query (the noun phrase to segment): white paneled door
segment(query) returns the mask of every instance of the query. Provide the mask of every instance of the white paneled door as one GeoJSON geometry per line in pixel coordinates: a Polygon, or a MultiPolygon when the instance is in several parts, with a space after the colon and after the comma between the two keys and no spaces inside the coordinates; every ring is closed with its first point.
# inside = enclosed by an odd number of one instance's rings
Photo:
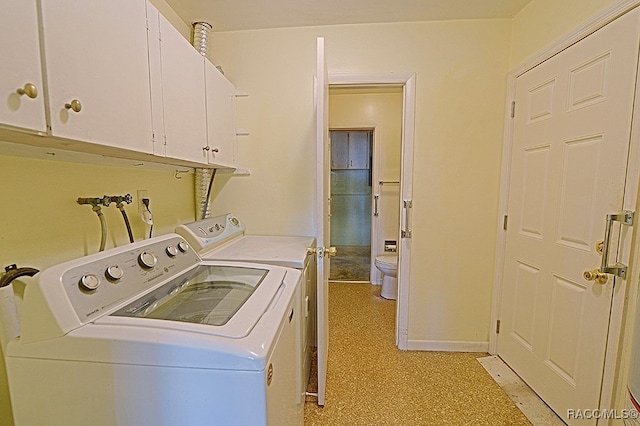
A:
{"type": "MultiPolygon", "coordinates": [[[[638,10],[623,16],[517,78],[506,244],[497,353],[568,423],[595,424],[596,420],[580,421],[567,417],[571,410],[599,408],[614,286],[624,285],[624,278],[606,273],[606,282],[588,281],[583,274],[601,267],[601,256],[596,247],[604,239],[606,215],[620,213],[634,194],[624,194],[638,59],[639,34],[638,10]]],[[[608,263],[629,263],[620,253],[621,235],[631,235],[617,221],[613,227],[608,263]]]]}
{"type": "Polygon", "coordinates": [[[318,374],[318,389],[317,402],[320,406],[325,406],[325,393],[329,337],[328,330],[328,301],[329,293],[328,289],[330,243],[330,163],[331,155],[329,139],[328,112],[328,75],[325,59],[324,38],[317,38],[317,62],[315,95],[317,151],[316,167],[317,179],[315,215],[316,219],[317,259],[317,352],[318,374]]]}

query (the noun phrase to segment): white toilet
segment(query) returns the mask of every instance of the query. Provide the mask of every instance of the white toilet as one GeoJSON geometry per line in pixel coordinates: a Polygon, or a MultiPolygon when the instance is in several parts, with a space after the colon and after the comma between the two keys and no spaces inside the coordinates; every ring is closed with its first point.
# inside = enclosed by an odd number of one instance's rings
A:
{"type": "Polygon", "coordinates": [[[397,273],[398,255],[377,255],[375,261],[375,265],[383,273],[383,279],[381,292],[381,296],[387,299],[396,300],[398,291],[397,288],[397,273]]]}

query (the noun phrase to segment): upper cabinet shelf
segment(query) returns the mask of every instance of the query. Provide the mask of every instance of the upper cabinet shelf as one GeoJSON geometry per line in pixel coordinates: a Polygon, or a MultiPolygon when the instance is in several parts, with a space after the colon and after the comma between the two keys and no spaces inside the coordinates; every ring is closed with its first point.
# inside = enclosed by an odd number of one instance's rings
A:
{"type": "Polygon", "coordinates": [[[0,53],[5,59],[0,66],[0,93],[6,101],[0,104],[0,126],[4,140],[13,133],[19,133],[15,141],[140,160],[191,166],[234,168],[235,164],[235,133],[233,125],[233,85],[203,57],[146,0],[97,0],[89,2],[77,0],[9,0],[8,11],[0,16],[0,53]],[[23,131],[45,137],[25,138],[23,131]]]}

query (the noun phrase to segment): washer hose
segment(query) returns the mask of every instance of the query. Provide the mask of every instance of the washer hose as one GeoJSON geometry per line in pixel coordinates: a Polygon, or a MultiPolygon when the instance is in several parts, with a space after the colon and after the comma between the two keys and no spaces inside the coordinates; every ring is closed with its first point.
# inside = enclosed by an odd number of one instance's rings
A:
{"type": "Polygon", "coordinates": [[[33,276],[40,271],[34,268],[26,267],[17,268],[17,264],[13,264],[5,267],[6,272],[0,279],[0,288],[7,286],[13,281],[18,278],[24,276],[33,276]]]}
{"type": "Polygon", "coordinates": [[[121,211],[127,230],[130,242],[132,243],[135,241],[133,235],[132,231],[128,217],[124,208],[124,204],[122,202],[118,202],[116,206],[121,211]]]}
{"type": "Polygon", "coordinates": [[[97,214],[100,221],[101,227],[101,241],[99,251],[100,252],[104,251],[106,245],[107,233],[107,228],[106,221],[99,205],[95,205],[91,208],[97,214]]]}

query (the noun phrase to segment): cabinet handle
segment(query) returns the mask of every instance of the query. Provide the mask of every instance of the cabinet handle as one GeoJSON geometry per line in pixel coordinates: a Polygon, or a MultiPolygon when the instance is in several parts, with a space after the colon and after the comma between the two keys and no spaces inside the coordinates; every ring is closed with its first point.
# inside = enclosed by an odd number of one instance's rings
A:
{"type": "Polygon", "coordinates": [[[82,106],[80,101],[76,99],[75,99],[70,102],[72,103],[66,103],[65,106],[66,109],[70,109],[77,113],[81,111],[82,106]]]}
{"type": "Polygon", "coordinates": [[[218,148],[214,148],[213,147],[212,152],[217,153],[219,152],[219,149],[218,148]]]}
{"type": "Polygon", "coordinates": [[[21,88],[17,89],[17,93],[22,96],[23,95],[25,95],[30,98],[33,99],[37,97],[38,93],[36,86],[31,83],[26,83],[23,88],[21,88]]]}
{"type": "Polygon", "coordinates": [[[210,146],[206,146],[202,148],[205,151],[211,151],[218,154],[219,150],[218,148],[213,148],[213,150],[210,146]]]}

